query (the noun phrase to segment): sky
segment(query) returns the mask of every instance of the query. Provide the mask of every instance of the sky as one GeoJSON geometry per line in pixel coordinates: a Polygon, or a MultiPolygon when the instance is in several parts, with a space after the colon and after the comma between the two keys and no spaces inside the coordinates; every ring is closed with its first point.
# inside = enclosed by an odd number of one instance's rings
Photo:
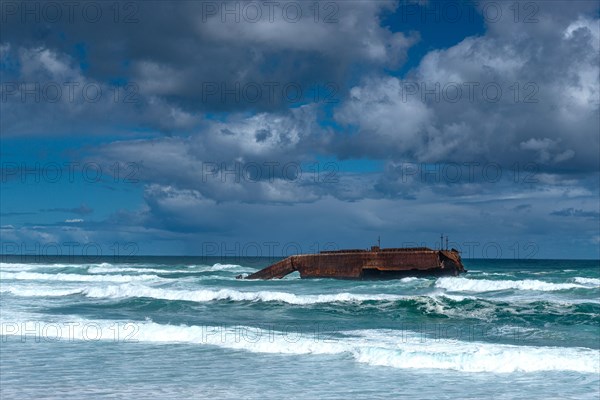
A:
{"type": "Polygon", "coordinates": [[[448,1],[289,1],[2,2],[0,15],[1,253],[59,255],[182,255],[279,257],[328,249],[366,248],[381,240],[382,247],[439,246],[441,233],[467,258],[566,258],[600,258],[600,44],[598,1],[448,1]]]}

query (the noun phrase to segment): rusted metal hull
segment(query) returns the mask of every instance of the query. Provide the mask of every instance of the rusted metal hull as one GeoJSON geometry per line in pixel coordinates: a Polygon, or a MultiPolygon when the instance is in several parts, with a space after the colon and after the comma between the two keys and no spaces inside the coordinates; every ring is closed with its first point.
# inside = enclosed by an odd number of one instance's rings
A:
{"type": "Polygon", "coordinates": [[[302,278],[372,279],[391,279],[412,276],[434,276],[451,275],[455,276],[465,271],[458,250],[433,250],[426,248],[404,249],[381,249],[374,247],[370,250],[348,250],[325,252],[314,254],[291,256],[246,277],[246,279],[279,279],[297,270],[302,278]]]}

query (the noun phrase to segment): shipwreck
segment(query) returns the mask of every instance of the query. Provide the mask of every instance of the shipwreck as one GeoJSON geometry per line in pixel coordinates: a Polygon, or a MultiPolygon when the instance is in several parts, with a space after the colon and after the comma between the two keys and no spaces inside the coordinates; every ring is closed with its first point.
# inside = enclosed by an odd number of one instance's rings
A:
{"type": "Polygon", "coordinates": [[[406,277],[433,276],[457,276],[461,273],[467,272],[462,263],[459,251],[454,248],[450,250],[446,249],[434,250],[426,247],[406,248],[382,248],[373,245],[370,249],[364,250],[359,249],[324,251],[314,254],[293,255],[245,277],[237,276],[246,279],[279,279],[298,270],[301,278],[371,279],[392,279],[406,277]]]}

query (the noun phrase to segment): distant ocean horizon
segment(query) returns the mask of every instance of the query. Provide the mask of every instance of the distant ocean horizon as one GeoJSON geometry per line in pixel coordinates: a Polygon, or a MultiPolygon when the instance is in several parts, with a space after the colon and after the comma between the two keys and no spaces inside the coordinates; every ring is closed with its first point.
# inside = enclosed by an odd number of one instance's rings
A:
{"type": "Polygon", "coordinates": [[[74,257],[4,255],[0,259],[1,345],[0,370],[0,397],[90,398],[107,397],[278,399],[294,394],[294,399],[339,398],[384,399],[406,397],[479,399],[483,398],[580,399],[598,399],[600,380],[600,260],[562,260],[464,259],[468,273],[457,277],[407,278],[383,281],[318,279],[302,280],[296,273],[277,281],[236,280],[236,275],[247,275],[279,258],[273,257],[132,256],[128,257],[74,257]]]}

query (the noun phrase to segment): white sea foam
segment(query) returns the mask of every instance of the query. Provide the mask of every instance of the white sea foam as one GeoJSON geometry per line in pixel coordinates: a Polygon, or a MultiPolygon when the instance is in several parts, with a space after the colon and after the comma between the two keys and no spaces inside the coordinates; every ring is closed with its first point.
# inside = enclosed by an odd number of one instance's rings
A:
{"type": "Polygon", "coordinates": [[[595,278],[575,277],[574,280],[575,282],[586,285],[600,286],[600,279],[595,278]]]}
{"type": "MultiPolygon", "coordinates": [[[[301,295],[284,292],[262,291],[253,292],[228,289],[214,290],[205,289],[199,290],[178,290],[150,287],[138,284],[128,283],[120,285],[94,286],[81,288],[61,289],[55,289],[51,287],[26,287],[3,284],[2,291],[19,297],[60,297],[78,294],[92,298],[122,299],[143,297],[163,300],[201,302],[206,302],[222,300],[260,302],[280,302],[295,305],[303,305],[337,303],[362,303],[366,301],[408,301],[413,300],[418,302],[418,308],[424,312],[448,315],[457,315],[464,316],[464,311],[445,304],[444,299],[456,301],[461,301],[474,298],[467,296],[456,296],[442,293],[428,296],[407,296],[387,294],[373,294],[369,295],[349,293],[310,295],[301,295]]],[[[477,315],[489,311],[493,312],[493,308],[486,308],[481,310],[477,310],[477,315]]],[[[478,317],[470,311],[469,317],[478,317]]]]}
{"type": "Polygon", "coordinates": [[[0,263],[0,271],[9,271],[13,272],[24,271],[28,271],[38,269],[42,270],[45,269],[73,268],[79,268],[84,269],[90,267],[103,267],[107,268],[113,266],[113,264],[104,262],[99,264],[87,264],[83,263],[77,264],[70,264],[54,263],[50,264],[46,263],[0,263]]]}
{"type": "MultiPolygon", "coordinates": [[[[450,370],[474,373],[480,372],[509,373],[513,372],[566,371],[595,374],[600,373],[600,351],[587,348],[539,347],[450,340],[423,339],[422,335],[416,332],[389,330],[364,330],[345,332],[343,336],[331,334],[269,330],[246,326],[195,326],[158,324],[151,321],[133,322],[98,320],[68,321],[63,330],[57,321],[52,322],[51,338],[54,342],[59,338],[67,340],[98,340],[161,343],[183,343],[197,345],[207,345],[256,353],[299,355],[331,355],[350,356],[355,362],[404,369],[427,369],[450,370]]],[[[39,321],[26,321],[19,323],[3,323],[1,327],[4,335],[22,336],[36,330],[35,334],[41,336],[48,334],[39,321]]]]}
{"type": "Polygon", "coordinates": [[[121,272],[136,273],[160,273],[164,274],[169,273],[193,273],[197,272],[188,269],[184,270],[179,269],[175,270],[164,269],[148,268],[121,267],[120,267],[110,266],[112,267],[91,267],[87,269],[88,273],[93,274],[100,274],[121,272]]]}
{"type": "Polygon", "coordinates": [[[0,271],[12,272],[27,271],[43,268],[62,268],[67,267],[70,265],[58,264],[44,264],[22,263],[0,263],[0,271]]]}
{"type": "Polygon", "coordinates": [[[56,281],[79,282],[79,281],[90,282],[122,282],[162,280],[163,279],[155,275],[91,275],[71,274],[61,273],[53,274],[29,272],[0,272],[0,279],[5,280],[33,280],[56,281]]]}
{"type": "Polygon", "coordinates": [[[68,296],[81,293],[81,289],[74,288],[70,289],[57,289],[45,287],[16,287],[3,284],[0,289],[0,293],[9,293],[21,297],[61,297],[68,296]]]}
{"type": "Polygon", "coordinates": [[[206,302],[218,300],[278,302],[299,305],[340,302],[359,302],[368,301],[397,300],[407,297],[398,295],[376,294],[369,295],[364,294],[340,293],[336,294],[298,295],[293,293],[272,291],[241,291],[230,289],[213,290],[209,289],[189,290],[176,290],[159,288],[130,284],[114,285],[104,287],[90,287],[81,292],[90,297],[105,298],[147,297],[156,299],[201,302],[206,302]]]}
{"type": "Polygon", "coordinates": [[[462,301],[469,299],[470,300],[477,300],[478,298],[473,296],[469,296],[453,295],[442,293],[437,293],[433,296],[436,297],[440,297],[447,298],[447,299],[459,302],[462,301]]]}
{"type": "Polygon", "coordinates": [[[475,342],[453,341],[427,341],[423,343],[410,339],[405,342],[400,342],[396,337],[386,343],[382,341],[383,337],[395,335],[394,331],[376,331],[371,333],[363,331],[366,338],[359,346],[354,347],[351,351],[357,361],[370,364],[398,368],[425,369],[445,369],[466,372],[488,372],[501,373],[551,371],[573,371],[589,373],[598,373],[600,369],[598,358],[600,354],[598,350],[583,348],[569,348],[521,346],[475,342]]]}
{"type": "Polygon", "coordinates": [[[554,283],[537,280],[498,280],[476,279],[454,277],[438,278],[435,284],[436,287],[452,291],[485,292],[511,289],[541,291],[554,291],[571,289],[576,288],[589,288],[588,286],[572,283],[554,283]]]}
{"type": "MultiPolygon", "coordinates": [[[[500,276],[509,277],[513,277],[513,275],[512,274],[504,273],[495,273],[481,272],[476,275],[485,276],[500,276]]],[[[471,272],[470,270],[469,273],[471,272]]]]}
{"type": "MultiPolygon", "coordinates": [[[[33,269],[56,268],[88,268],[100,271],[105,271],[107,272],[125,268],[148,270],[153,268],[145,268],[140,264],[130,264],[124,263],[114,264],[103,262],[104,263],[88,264],[64,264],[56,263],[52,264],[36,263],[12,263],[0,262],[0,271],[25,271],[33,269]]],[[[177,271],[189,271],[190,269],[207,270],[207,271],[214,270],[214,271],[230,269],[245,269],[241,265],[233,264],[223,264],[217,263],[213,265],[192,265],[186,266],[186,270],[181,269],[177,271]]],[[[170,271],[168,266],[163,266],[164,268],[160,271],[170,271]]],[[[157,267],[157,265],[149,265],[152,266],[157,267]]]]}
{"type": "MultiPolygon", "coordinates": [[[[224,300],[235,301],[264,302],[279,302],[294,305],[303,305],[337,303],[363,303],[369,301],[387,302],[400,301],[417,301],[423,311],[451,316],[465,316],[464,310],[448,305],[446,300],[459,302],[467,300],[479,300],[476,296],[460,295],[439,292],[419,295],[377,294],[364,294],[344,292],[340,293],[316,294],[298,294],[280,291],[241,291],[233,289],[173,289],[147,286],[141,282],[135,282],[136,276],[128,276],[124,277],[108,275],[101,279],[108,279],[113,278],[118,279],[127,278],[133,281],[118,284],[64,288],[55,288],[51,286],[26,286],[4,283],[1,288],[3,292],[22,297],[58,297],[79,294],[92,298],[109,298],[114,299],[137,298],[152,298],[160,300],[165,300],[199,302],[207,302],[224,300]]],[[[591,303],[600,304],[598,300],[584,299],[572,299],[567,302],[563,299],[543,298],[562,307],[569,307],[575,304],[584,303],[591,303]]],[[[491,306],[469,311],[468,316],[476,318],[489,319],[495,312],[495,306],[491,306]]],[[[498,300],[504,300],[525,306],[539,299],[528,300],[507,298],[498,300]]]]}
{"type": "Polygon", "coordinates": [[[174,270],[167,266],[150,265],[147,269],[139,264],[113,264],[104,262],[95,264],[67,264],[19,263],[10,263],[0,262],[0,271],[11,272],[29,271],[38,269],[75,268],[87,269],[90,273],[134,272],[171,273],[190,273],[208,271],[241,270],[251,270],[237,264],[224,264],[218,263],[211,265],[191,265],[186,267],[186,269],[178,269],[174,270]]]}
{"type": "Polygon", "coordinates": [[[118,265],[106,264],[106,263],[99,266],[93,266],[88,269],[88,273],[109,273],[120,272],[143,273],[192,273],[207,272],[231,270],[243,270],[244,267],[234,264],[223,264],[217,263],[211,266],[207,265],[198,265],[190,266],[185,269],[169,269],[169,265],[162,268],[149,268],[141,267],[138,265],[125,267],[118,265]]]}
{"type": "MultiPolygon", "coordinates": [[[[124,283],[126,284],[103,286],[93,286],[81,288],[63,289],[55,289],[51,287],[38,287],[34,288],[9,285],[4,284],[1,291],[22,297],[59,297],[80,294],[92,298],[124,299],[129,298],[150,298],[162,300],[200,302],[207,302],[223,300],[236,301],[265,302],[280,302],[293,305],[303,305],[337,303],[362,303],[368,301],[408,301],[413,300],[419,303],[418,308],[425,312],[449,315],[459,314],[464,316],[464,312],[447,305],[444,300],[462,301],[466,299],[476,299],[475,297],[451,295],[442,293],[433,294],[428,296],[420,295],[416,296],[387,294],[358,294],[345,292],[336,294],[303,295],[286,292],[270,291],[241,291],[230,289],[213,290],[209,289],[191,290],[178,290],[152,287],[133,283],[124,283]]],[[[472,318],[477,316],[469,314],[472,318]]]]}
{"type": "Polygon", "coordinates": [[[217,263],[212,266],[208,267],[207,269],[211,271],[234,270],[235,270],[246,269],[240,265],[234,264],[223,264],[217,263]]]}

